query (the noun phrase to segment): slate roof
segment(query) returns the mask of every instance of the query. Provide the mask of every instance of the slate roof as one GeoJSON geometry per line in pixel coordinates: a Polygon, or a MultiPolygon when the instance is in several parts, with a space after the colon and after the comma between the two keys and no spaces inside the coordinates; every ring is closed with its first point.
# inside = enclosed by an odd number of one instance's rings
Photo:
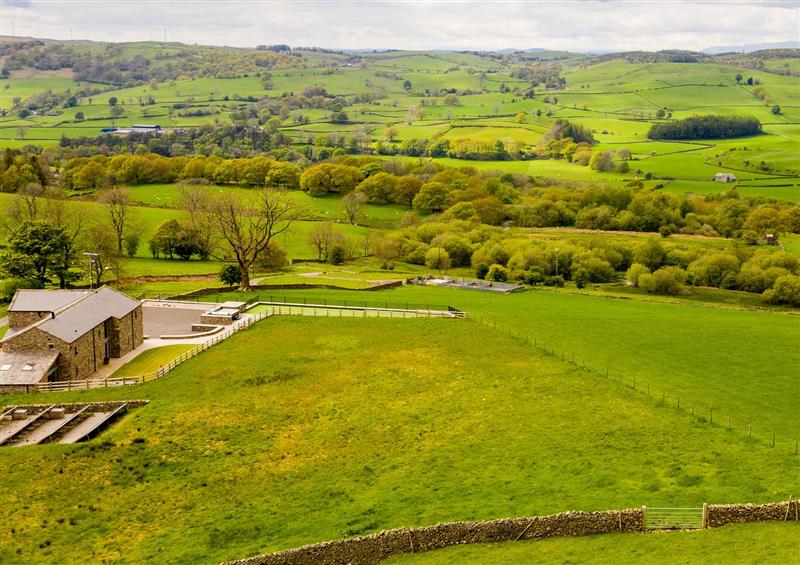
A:
{"type": "Polygon", "coordinates": [[[32,385],[43,381],[54,364],[59,354],[57,350],[34,350],[30,351],[24,351],[10,352],[0,351],[0,385],[32,385]]]}
{"type": "Polygon", "coordinates": [[[59,310],[78,300],[93,292],[89,290],[51,290],[21,289],[16,292],[8,308],[8,312],[51,312],[59,310]]]}
{"type": "Polygon", "coordinates": [[[87,292],[77,300],[71,302],[61,309],[54,311],[54,315],[36,322],[30,326],[8,334],[1,340],[4,342],[36,327],[58,338],[67,343],[71,343],[108,319],[113,318],[121,319],[140,306],[140,302],[108,287],[104,286],[99,289],[87,292]]]}

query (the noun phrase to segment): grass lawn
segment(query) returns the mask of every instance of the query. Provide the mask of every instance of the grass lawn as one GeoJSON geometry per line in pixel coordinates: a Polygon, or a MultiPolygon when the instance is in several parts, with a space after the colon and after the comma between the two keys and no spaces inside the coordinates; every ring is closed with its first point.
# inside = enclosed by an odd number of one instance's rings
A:
{"type": "Polygon", "coordinates": [[[659,565],[673,561],[700,564],[738,563],[783,564],[796,553],[797,524],[769,523],[752,523],[694,532],[678,532],[647,534],[618,534],[572,538],[558,538],[499,544],[470,545],[393,558],[385,561],[386,565],[452,565],[526,563],[556,564],[579,563],[608,564],[630,563],[659,565]]]}
{"type": "Polygon", "coordinates": [[[785,250],[796,255],[800,256],[800,234],[783,234],[780,239],[781,244],[784,246],[785,250]]]}
{"type": "MultiPolygon", "coordinates": [[[[208,563],[393,527],[424,525],[444,521],[648,505],[697,505],[704,501],[762,501],[786,499],[796,485],[797,457],[722,428],[707,425],[673,409],[658,408],[643,395],[548,356],[538,356],[520,342],[474,323],[456,320],[320,319],[277,317],[258,324],[178,367],[166,378],[133,388],[103,389],[59,394],[59,401],[149,397],[151,404],[137,409],[93,442],[77,445],[51,445],[0,450],[0,465],[5,469],[37,469],[36,473],[10,472],[0,475],[0,521],[12,526],[0,529],[0,559],[5,563],[41,563],[81,561],[208,563]]],[[[4,398],[7,404],[41,401],[40,395],[21,395],[4,398]]]]}
{"type": "Polygon", "coordinates": [[[275,286],[291,284],[324,285],[339,287],[347,289],[363,289],[373,287],[377,283],[372,283],[368,281],[352,278],[338,277],[334,274],[330,276],[312,276],[284,275],[272,276],[263,279],[258,282],[259,286],[275,286]]]}
{"type": "Polygon", "coordinates": [[[141,353],[132,360],[121,367],[114,372],[113,377],[137,376],[152,373],[195,346],[187,344],[176,344],[146,350],[141,353]]]}

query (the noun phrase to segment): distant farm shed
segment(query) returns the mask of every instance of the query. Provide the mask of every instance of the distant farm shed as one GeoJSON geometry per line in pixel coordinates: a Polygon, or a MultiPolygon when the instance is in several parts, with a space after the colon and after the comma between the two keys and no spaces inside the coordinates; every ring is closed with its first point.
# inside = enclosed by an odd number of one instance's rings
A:
{"type": "Polygon", "coordinates": [[[737,182],[737,177],[730,173],[725,173],[719,172],[715,174],[714,179],[715,182],[722,182],[726,183],[731,182],[737,182]]]}

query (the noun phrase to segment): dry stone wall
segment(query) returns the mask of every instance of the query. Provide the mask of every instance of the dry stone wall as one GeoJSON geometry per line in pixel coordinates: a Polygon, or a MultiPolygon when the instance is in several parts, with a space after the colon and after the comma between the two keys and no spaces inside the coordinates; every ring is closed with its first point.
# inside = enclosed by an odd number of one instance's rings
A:
{"type": "Polygon", "coordinates": [[[731,504],[707,505],[706,527],[718,527],[731,524],[749,522],[772,521],[800,521],[800,501],[793,500],[783,502],[763,504],[731,504]]]}
{"type": "MultiPolygon", "coordinates": [[[[557,537],[579,536],[620,532],[642,532],[644,528],[644,511],[638,508],[615,511],[587,512],[565,512],[555,515],[482,521],[445,523],[428,527],[392,529],[375,534],[341,540],[329,541],[231,562],[230,565],[362,565],[376,563],[398,554],[421,552],[462,544],[489,543],[557,537]]],[[[800,501],[794,500],[767,504],[722,504],[706,506],[706,527],[718,527],[730,524],[759,521],[800,521],[800,501]]]]}
{"type": "Polygon", "coordinates": [[[474,522],[456,522],[418,528],[401,528],[349,539],[325,542],[233,562],[242,565],[355,565],[375,563],[397,554],[427,551],[455,545],[478,543],[487,543],[545,538],[559,536],[578,536],[617,532],[641,532],[643,525],[643,513],[641,509],[628,509],[617,511],[587,512],[565,512],[553,515],[474,522]]]}

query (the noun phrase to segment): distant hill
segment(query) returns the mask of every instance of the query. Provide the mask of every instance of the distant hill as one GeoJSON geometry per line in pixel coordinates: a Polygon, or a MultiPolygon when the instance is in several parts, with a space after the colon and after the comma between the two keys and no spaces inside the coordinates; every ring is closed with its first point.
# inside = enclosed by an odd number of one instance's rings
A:
{"type": "Polygon", "coordinates": [[[735,52],[748,53],[761,50],[770,49],[795,49],[800,48],[800,41],[788,41],[769,43],[748,44],[740,45],[716,46],[709,47],[703,50],[704,53],[713,55],[723,53],[735,52]]]}

